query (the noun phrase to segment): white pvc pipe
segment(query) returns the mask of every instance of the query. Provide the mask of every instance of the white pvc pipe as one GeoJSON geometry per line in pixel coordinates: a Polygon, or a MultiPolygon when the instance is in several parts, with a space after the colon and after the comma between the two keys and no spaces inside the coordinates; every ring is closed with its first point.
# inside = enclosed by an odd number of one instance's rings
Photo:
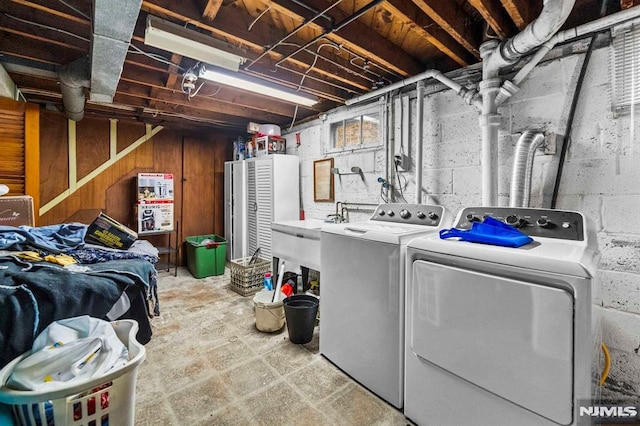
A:
{"type": "Polygon", "coordinates": [[[528,63],[523,66],[521,70],[517,73],[513,80],[514,84],[520,84],[531,71],[556,44],[592,33],[598,32],[605,29],[625,22],[634,19],[640,18],[640,7],[633,7],[577,27],[558,33],[547,42],[536,52],[528,63]]]}
{"type": "Polygon", "coordinates": [[[497,107],[494,102],[500,83],[500,79],[489,79],[480,83],[480,91],[483,101],[483,109],[480,117],[481,137],[481,157],[482,179],[482,206],[498,206],[498,149],[498,132],[501,121],[501,117],[497,112],[497,107]]]}
{"type": "Polygon", "coordinates": [[[557,32],[567,19],[575,4],[575,0],[544,0],[543,8],[539,16],[524,29],[519,33],[507,41],[501,48],[501,55],[508,61],[514,61],[519,59],[524,55],[547,41],[557,32]]]}
{"type": "Polygon", "coordinates": [[[281,289],[284,273],[285,265],[285,261],[281,259],[280,263],[277,281],[277,284],[272,298],[272,302],[276,302],[282,299],[281,289]]]}
{"type": "MultiPolygon", "coordinates": [[[[633,7],[628,9],[615,13],[599,19],[559,33],[555,35],[541,46],[530,59],[517,73],[511,81],[518,87],[527,76],[556,44],[564,42],[593,33],[598,32],[610,27],[634,20],[633,24],[640,20],[640,7],[633,7]]],[[[499,94],[496,102],[499,106],[514,93],[503,92],[499,94]]]]}
{"type": "Polygon", "coordinates": [[[524,55],[552,38],[554,34],[566,20],[573,7],[575,0],[544,0],[542,13],[521,32],[500,45],[495,41],[491,40],[484,43],[480,47],[480,53],[483,60],[483,79],[479,86],[479,92],[482,98],[482,113],[480,119],[481,134],[482,200],[483,206],[498,206],[498,179],[499,167],[497,151],[498,141],[498,131],[501,119],[498,110],[498,101],[509,96],[505,91],[511,87],[506,88],[500,93],[501,80],[499,76],[499,71],[503,66],[514,63],[524,55]]]}
{"type": "Polygon", "coordinates": [[[423,160],[422,162],[423,152],[424,114],[424,81],[422,80],[417,83],[416,90],[417,90],[416,111],[416,160],[415,183],[415,204],[422,204],[422,180],[423,160]]]}
{"type": "Polygon", "coordinates": [[[446,76],[440,71],[433,69],[429,69],[420,74],[400,81],[375,91],[369,92],[354,98],[350,99],[345,102],[347,106],[362,102],[382,95],[394,90],[399,89],[426,79],[433,78],[439,81],[459,94],[464,88],[458,83],[446,76]]]}

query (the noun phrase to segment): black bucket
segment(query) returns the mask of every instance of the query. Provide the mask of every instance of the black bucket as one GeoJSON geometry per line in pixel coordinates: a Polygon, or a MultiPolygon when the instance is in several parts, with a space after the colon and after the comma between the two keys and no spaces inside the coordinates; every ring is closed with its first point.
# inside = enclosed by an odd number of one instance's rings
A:
{"type": "Polygon", "coordinates": [[[315,325],[319,302],[318,298],[309,295],[299,294],[284,299],[283,302],[289,339],[293,343],[300,344],[309,343],[312,339],[315,325]]]}

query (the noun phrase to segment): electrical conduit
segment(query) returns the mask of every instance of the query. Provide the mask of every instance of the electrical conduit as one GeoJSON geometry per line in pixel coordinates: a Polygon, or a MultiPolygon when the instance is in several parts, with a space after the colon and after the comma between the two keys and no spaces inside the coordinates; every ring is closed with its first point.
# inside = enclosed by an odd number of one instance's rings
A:
{"type": "Polygon", "coordinates": [[[423,154],[424,118],[423,114],[424,108],[424,92],[425,84],[423,79],[417,83],[416,90],[417,90],[416,111],[416,160],[415,183],[416,192],[415,197],[415,204],[422,204],[422,170],[423,166],[422,161],[423,154]]]}

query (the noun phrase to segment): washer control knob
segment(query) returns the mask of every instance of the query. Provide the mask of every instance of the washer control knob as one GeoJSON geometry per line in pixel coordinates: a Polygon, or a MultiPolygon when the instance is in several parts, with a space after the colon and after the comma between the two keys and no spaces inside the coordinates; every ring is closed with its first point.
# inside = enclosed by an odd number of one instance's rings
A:
{"type": "Polygon", "coordinates": [[[506,223],[515,227],[518,228],[525,226],[527,223],[527,221],[521,218],[520,218],[516,215],[510,215],[505,218],[506,223]]]}
{"type": "Polygon", "coordinates": [[[385,211],[382,209],[381,208],[378,212],[379,217],[380,216],[384,216],[385,215],[385,211]]]}
{"type": "Polygon", "coordinates": [[[470,222],[477,222],[481,220],[476,216],[470,213],[466,215],[466,219],[470,222]]]}
{"type": "Polygon", "coordinates": [[[425,219],[426,217],[425,213],[421,211],[418,211],[416,214],[416,216],[420,219],[425,219]]]}
{"type": "Polygon", "coordinates": [[[403,210],[400,210],[399,214],[402,219],[408,219],[411,217],[411,213],[406,209],[401,209],[403,210]]]}
{"type": "Polygon", "coordinates": [[[509,215],[505,218],[505,222],[510,225],[515,226],[519,223],[520,220],[517,215],[509,215]]]}
{"type": "Polygon", "coordinates": [[[393,217],[395,214],[393,210],[389,210],[388,209],[387,214],[389,217],[393,217]]]}
{"type": "Polygon", "coordinates": [[[429,219],[434,220],[438,219],[438,217],[437,213],[436,213],[432,211],[428,213],[428,215],[429,219]]]}
{"type": "Polygon", "coordinates": [[[545,218],[540,218],[536,220],[536,225],[543,228],[548,228],[551,226],[551,222],[550,222],[545,218]]]}

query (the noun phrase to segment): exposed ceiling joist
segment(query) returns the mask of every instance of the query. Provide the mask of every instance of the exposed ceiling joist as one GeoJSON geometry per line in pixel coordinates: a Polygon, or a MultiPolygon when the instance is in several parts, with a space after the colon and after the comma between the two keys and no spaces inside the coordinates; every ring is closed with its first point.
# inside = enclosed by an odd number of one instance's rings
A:
{"type": "Polygon", "coordinates": [[[480,13],[494,33],[503,40],[508,38],[516,33],[516,28],[514,24],[500,2],[497,0],[469,0],[469,3],[480,13]]]}
{"type": "Polygon", "coordinates": [[[382,4],[383,8],[392,14],[406,20],[407,24],[416,32],[435,46],[459,65],[466,66],[476,62],[477,58],[472,53],[465,49],[454,39],[446,32],[438,27],[436,23],[420,9],[410,0],[388,0],[382,4]]]}
{"type": "Polygon", "coordinates": [[[40,4],[39,3],[26,0],[10,0],[14,3],[47,13],[63,19],[85,27],[90,27],[92,23],[88,19],[67,13],[64,12],[56,8],[51,7],[40,4]]]}
{"type": "MultiPolygon", "coordinates": [[[[183,128],[205,127],[244,133],[247,121],[270,122],[286,126],[314,117],[356,96],[418,74],[428,68],[446,72],[477,63],[479,45],[489,37],[509,38],[539,15],[544,0],[184,0],[143,0],[130,43],[124,43],[126,55],[112,105],[86,101],[86,112],[183,128]],[[194,88],[184,88],[183,75],[197,64],[195,58],[183,57],[177,52],[155,48],[144,43],[147,16],[169,20],[191,34],[200,33],[200,41],[219,40],[239,49],[247,60],[236,74],[241,77],[248,76],[316,97],[318,102],[310,107],[298,106],[289,101],[248,92],[241,87],[222,86],[198,77],[194,88]]],[[[58,68],[88,55],[98,46],[92,42],[92,27],[109,27],[108,15],[94,16],[94,0],[2,0],[0,4],[0,59],[28,101],[52,104],[62,110],[58,68]]],[[[568,29],[627,7],[637,6],[640,0],[607,1],[605,9],[601,0],[579,0],[566,23],[568,29]]]]}
{"type": "MultiPolygon", "coordinates": [[[[270,44],[278,33],[262,22],[258,22],[252,27],[251,31],[247,30],[248,24],[243,26],[243,21],[247,21],[247,16],[241,16],[240,12],[223,7],[219,12],[215,25],[202,23],[194,24],[198,27],[228,39],[233,37],[233,41],[240,46],[246,46],[250,48],[258,48],[260,52],[263,50],[262,46],[270,44]],[[236,31],[236,35],[227,38],[231,31],[236,31]]],[[[192,22],[197,21],[196,9],[180,2],[180,6],[172,10],[164,8],[173,6],[175,4],[159,4],[169,2],[162,0],[154,0],[153,3],[145,0],[142,6],[143,10],[152,11],[158,14],[171,17],[183,22],[192,22]]],[[[340,81],[347,85],[354,85],[364,91],[370,88],[363,82],[359,83],[357,77],[330,67],[322,61],[313,68],[313,72],[323,77],[340,81]]],[[[310,68],[310,64],[295,58],[290,58],[286,62],[288,68],[306,70],[310,68]]],[[[268,66],[272,65],[272,72],[275,71],[275,63],[282,59],[282,55],[274,52],[264,65],[268,66]]],[[[260,54],[249,51],[246,55],[251,59],[257,58],[260,54]]],[[[303,42],[294,38],[291,40],[297,43],[303,42]]]]}
{"type": "Polygon", "coordinates": [[[524,29],[531,20],[535,13],[535,17],[541,8],[541,1],[532,2],[525,0],[500,0],[504,8],[509,15],[516,26],[520,30],[524,29]]]}
{"type": "MultiPolygon", "coordinates": [[[[325,21],[314,21],[309,23],[309,27],[321,33],[327,32],[326,38],[332,41],[338,45],[342,45],[360,55],[387,68],[400,75],[405,76],[420,72],[423,68],[418,61],[404,54],[387,40],[374,33],[367,27],[357,21],[352,22],[337,31],[317,23],[325,21]]],[[[300,22],[305,21],[305,17],[295,13],[287,0],[273,0],[268,3],[270,7],[300,22]]],[[[337,23],[347,20],[349,16],[337,7],[330,10],[327,15],[332,16],[337,23]]],[[[321,3],[322,0],[307,0],[305,3],[319,10],[326,10],[326,5],[321,3]]]]}
{"type": "Polygon", "coordinates": [[[479,57],[479,53],[478,48],[481,42],[481,34],[471,26],[465,13],[461,13],[461,9],[457,8],[454,1],[440,1],[418,0],[412,0],[418,7],[448,33],[459,43],[475,56],[479,57]]]}
{"type": "Polygon", "coordinates": [[[213,20],[215,19],[220,8],[222,4],[222,0],[207,0],[202,14],[203,18],[209,20],[213,20]]]}

